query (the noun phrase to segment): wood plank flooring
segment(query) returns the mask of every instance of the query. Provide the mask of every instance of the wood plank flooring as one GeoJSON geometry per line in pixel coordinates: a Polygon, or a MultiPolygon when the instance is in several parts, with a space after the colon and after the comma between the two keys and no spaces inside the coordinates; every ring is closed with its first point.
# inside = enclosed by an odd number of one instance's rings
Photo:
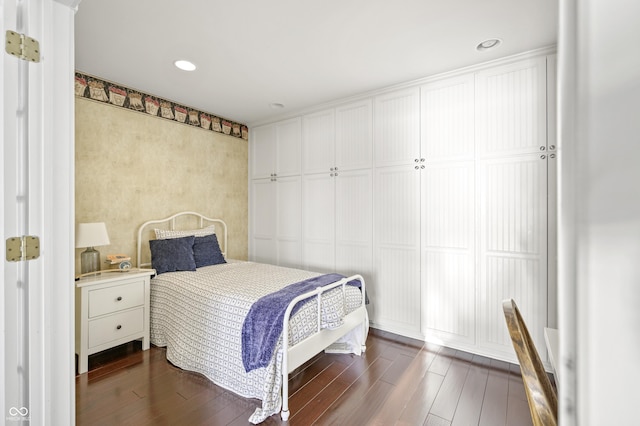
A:
{"type": "MultiPolygon", "coordinates": [[[[431,426],[486,425],[531,425],[531,419],[518,366],[372,329],[367,342],[367,350],[362,357],[336,354],[320,354],[295,371],[290,378],[290,425],[427,425],[431,426]]],[[[261,402],[240,397],[215,385],[201,375],[176,368],[165,359],[165,349],[155,347],[143,352],[138,341],[89,357],[89,373],[76,376],[76,419],[78,425],[247,425],[249,416],[261,402]]],[[[264,421],[264,425],[285,424],[277,414],[264,421]]]]}

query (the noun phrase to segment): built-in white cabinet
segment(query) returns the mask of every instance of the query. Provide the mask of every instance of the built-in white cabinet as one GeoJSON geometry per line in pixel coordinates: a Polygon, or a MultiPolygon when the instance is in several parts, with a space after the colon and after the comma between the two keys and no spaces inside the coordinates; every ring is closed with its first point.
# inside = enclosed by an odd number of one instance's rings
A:
{"type": "Polygon", "coordinates": [[[371,100],[365,100],[303,116],[303,246],[304,265],[306,269],[323,272],[336,271],[345,275],[357,273],[369,279],[372,268],[372,199],[373,179],[371,167],[372,157],[372,123],[371,100]]]}
{"type": "Polygon", "coordinates": [[[256,127],[251,129],[250,159],[251,165],[251,177],[255,179],[299,175],[301,171],[301,148],[302,128],[300,118],[294,118],[280,122],[256,127]]]}
{"type": "Polygon", "coordinates": [[[365,100],[343,105],[304,116],[303,121],[303,173],[307,174],[354,170],[372,167],[373,148],[372,139],[372,105],[371,100],[365,100]]]}
{"type": "MultiPolygon", "coordinates": [[[[301,116],[301,151],[292,152],[301,158],[299,174],[290,175],[290,186],[282,186],[281,176],[272,176],[262,162],[278,163],[283,153],[269,153],[251,148],[251,160],[253,177],[262,168],[268,179],[252,180],[251,211],[251,260],[297,265],[321,272],[362,273],[367,280],[368,310],[372,327],[514,362],[515,357],[502,312],[502,299],[515,298],[539,351],[544,354],[543,328],[554,321],[555,221],[554,58],[532,56],[421,83],[301,116]]],[[[279,138],[276,129],[297,119],[254,128],[250,143],[279,138]]]]}
{"type": "Polygon", "coordinates": [[[543,331],[548,322],[548,254],[547,250],[548,216],[548,164],[555,148],[547,143],[547,98],[554,98],[547,90],[546,57],[529,59],[428,83],[419,88],[419,102],[415,102],[417,89],[406,89],[376,97],[374,146],[376,151],[374,227],[375,280],[370,287],[372,292],[371,321],[377,327],[415,337],[417,329],[428,340],[505,359],[513,359],[513,351],[501,309],[503,299],[514,298],[519,304],[538,347],[544,348],[543,331]],[[416,110],[419,110],[419,127],[416,131],[416,110]]]}
{"type": "Polygon", "coordinates": [[[371,276],[372,264],[372,228],[373,224],[372,201],[372,169],[363,169],[332,173],[310,174],[304,176],[303,193],[304,265],[305,269],[323,272],[338,272],[346,275],[359,273],[367,280],[371,276]]]}

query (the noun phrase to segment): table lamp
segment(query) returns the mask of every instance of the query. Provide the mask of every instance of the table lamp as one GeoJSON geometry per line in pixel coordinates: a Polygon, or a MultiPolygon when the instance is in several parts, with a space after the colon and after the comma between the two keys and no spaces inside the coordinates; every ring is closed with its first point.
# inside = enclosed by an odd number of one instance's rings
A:
{"type": "Polygon", "coordinates": [[[94,249],[95,246],[109,245],[110,242],[105,223],[99,222],[97,223],[79,223],[76,227],[76,248],[87,248],[81,254],[81,272],[82,274],[100,271],[100,252],[94,249]]]}

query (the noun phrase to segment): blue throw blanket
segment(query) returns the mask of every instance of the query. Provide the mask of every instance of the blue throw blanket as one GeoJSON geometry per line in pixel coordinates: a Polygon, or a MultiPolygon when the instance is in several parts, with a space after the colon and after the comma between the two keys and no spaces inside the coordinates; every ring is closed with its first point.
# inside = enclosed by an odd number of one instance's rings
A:
{"type": "MultiPolygon", "coordinates": [[[[242,355],[244,367],[247,372],[259,368],[267,366],[272,357],[277,342],[282,332],[284,315],[287,307],[294,298],[300,295],[314,290],[319,287],[338,281],[345,276],[333,273],[319,276],[287,286],[280,290],[263,297],[253,304],[243,324],[242,333],[242,355]]],[[[308,299],[296,303],[290,315],[296,313],[308,299]]],[[[360,280],[351,280],[348,284],[361,288],[360,280]]]]}

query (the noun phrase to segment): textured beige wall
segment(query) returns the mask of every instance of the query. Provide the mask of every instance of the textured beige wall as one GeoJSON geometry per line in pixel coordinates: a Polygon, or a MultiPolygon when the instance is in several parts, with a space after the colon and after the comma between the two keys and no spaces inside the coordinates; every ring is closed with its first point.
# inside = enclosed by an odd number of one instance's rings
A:
{"type": "MultiPolygon", "coordinates": [[[[210,217],[223,219],[227,223],[229,240],[228,257],[238,259],[248,259],[248,144],[245,140],[177,123],[82,98],[76,98],[75,197],[76,222],[105,222],[112,243],[108,246],[98,247],[103,262],[108,253],[127,253],[135,259],[137,228],[145,221],[169,216],[180,211],[196,211],[210,217]]],[[[80,252],[84,249],[76,249],[76,273],[80,271],[80,252]]]]}

